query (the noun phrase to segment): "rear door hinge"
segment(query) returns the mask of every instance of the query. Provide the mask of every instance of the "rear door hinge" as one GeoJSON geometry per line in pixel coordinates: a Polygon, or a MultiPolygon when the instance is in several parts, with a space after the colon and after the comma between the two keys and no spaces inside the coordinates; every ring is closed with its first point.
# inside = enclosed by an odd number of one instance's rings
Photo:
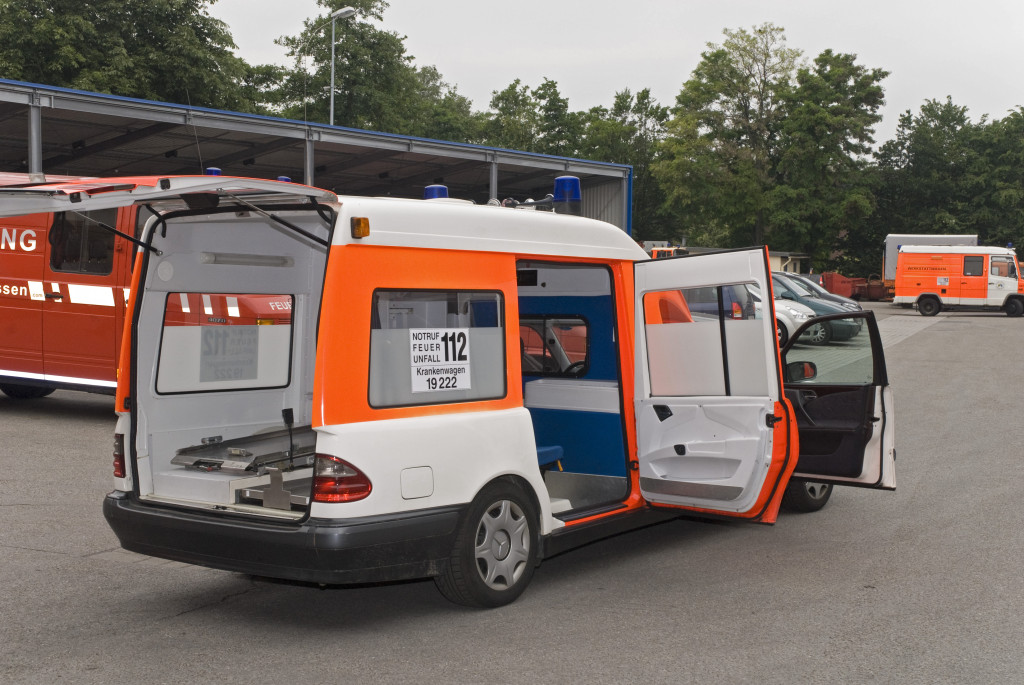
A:
{"type": "Polygon", "coordinates": [[[767,427],[772,428],[779,422],[783,420],[783,417],[772,415],[766,415],[766,423],[767,427]]]}

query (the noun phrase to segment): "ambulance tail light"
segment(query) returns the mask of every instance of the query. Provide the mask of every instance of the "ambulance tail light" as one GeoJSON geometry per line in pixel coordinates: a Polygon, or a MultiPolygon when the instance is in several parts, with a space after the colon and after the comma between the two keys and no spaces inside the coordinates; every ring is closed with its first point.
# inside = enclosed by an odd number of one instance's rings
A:
{"type": "Polygon", "coordinates": [[[318,453],[315,458],[313,488],[313,502],[336,503],[357,501],[363,499],[369,495],[372,489],[372,484],[366,475],[347,462],[337,457],[318,453]]]}
{"type": "Polygon", "coordinates": [[[124,435],[116,432],[114,436],[113,461],[114,478],[126,478],[126,465],[124,447],[124,435]]]}

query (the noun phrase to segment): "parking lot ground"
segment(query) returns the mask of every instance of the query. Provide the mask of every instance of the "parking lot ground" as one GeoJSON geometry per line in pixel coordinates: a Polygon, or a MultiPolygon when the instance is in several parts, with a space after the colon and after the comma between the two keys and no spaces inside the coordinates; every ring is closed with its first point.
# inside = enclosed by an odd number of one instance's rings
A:
{"type": "Polygon", "coordinates": [[[483,612],[448,604],[428,581],[323,590],[147,558],[121,551],[102,518],[100,502],[111,486],[112,398],[63,392],[29,403],[0,398],[0,617],[0,683],[252,683],[267,682],[496,683],[551,682],[624,683],[1024,683],[1024,539],[1022,419],[1024,378],[1024,321],[999,314],[942,314],[932,319],[871,302],[881,321],[890,377],[896,397],[898,491],[892,493],[846,488],[837,490],[827,508],[812,514],[783,514],[775,526],[677,520],[595,543],[544,562],[524,596],[508,607],[483,612]]]}

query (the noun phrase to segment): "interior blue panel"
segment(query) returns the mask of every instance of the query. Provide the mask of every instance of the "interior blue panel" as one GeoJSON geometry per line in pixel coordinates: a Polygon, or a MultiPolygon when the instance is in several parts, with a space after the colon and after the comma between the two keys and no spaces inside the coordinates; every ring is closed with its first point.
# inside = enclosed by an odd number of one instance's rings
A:
{"type": "Polygon", "coordinates": [[[563,449],[561,463],[564,471],[609,476],[626,476],[626,457],[620,415],[611,413],[530,408],[538,449],[557,445],[563,449]]]}
{"type": "Polygon", "coordinates": [[[584,378],[592,380],[618,380],[617,355],[614,334],[614,314],[611,295],[599,296],[546,297],[542,296],[519,296],[520,316],[537,315],[581,315],[589,324],[590,366],[584,378]]]}

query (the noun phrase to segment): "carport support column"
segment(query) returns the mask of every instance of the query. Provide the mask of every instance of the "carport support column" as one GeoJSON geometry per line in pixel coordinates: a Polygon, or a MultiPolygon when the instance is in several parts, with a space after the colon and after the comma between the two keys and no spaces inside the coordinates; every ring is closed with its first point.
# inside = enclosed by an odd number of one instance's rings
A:
{"type": "Polygon", "coordinates": [[[38,183],[46,182],[43,172],[42,163],[41,98],[38,93],[32,93],[29,109],[28,134],[28,170],[31,182],[38,183]]]}
{"type": "Polygon", "coordinates": [[[489,193],[489,198],[498,199],[498,164],[496,155],[493,156],[490,164],[489,193]]]}
{"type": "Polygon", "coordinates": [[[312,132],[309,132],[305,141],[304,166],[304,184],[310,186],[314,186],[314,142],[312,136],[312,132]]]}

